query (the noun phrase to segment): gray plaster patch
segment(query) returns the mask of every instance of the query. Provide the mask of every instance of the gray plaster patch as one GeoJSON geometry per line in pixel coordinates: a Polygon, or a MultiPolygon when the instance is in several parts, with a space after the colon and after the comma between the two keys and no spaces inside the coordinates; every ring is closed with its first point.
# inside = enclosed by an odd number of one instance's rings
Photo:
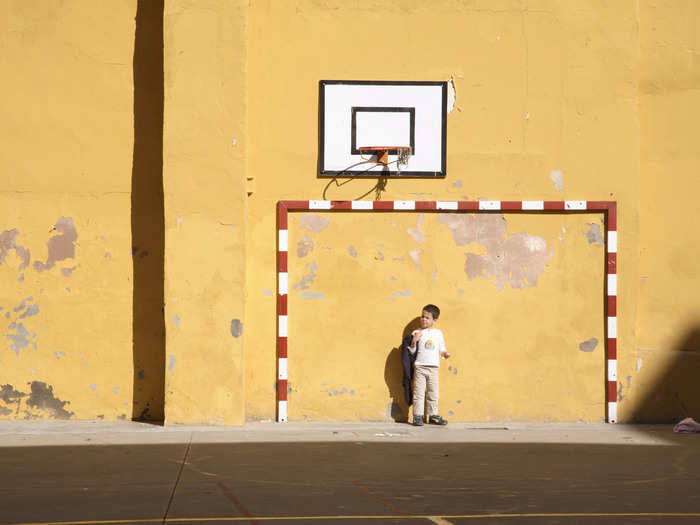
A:
{"type": "Polygon", "coordinates": [[[297,256],[301,258],[305,257],[314,249],[314,245],[313,241],[309,235],[305,234],[298,243],[297,246],[297,256]]]}
{"type": "Polygon", "coordinates": [[[299,223],[301,227],[310,231],[313,233],[319,233],[329,225],[331,219],[316,214],[310,213],[304,213],[301,217],[299,223]]]}
{"type": "Polygon", "coordinates": [[[635,366],[635,370],[637,373],[640,369],[641,370],[643,362],[641,357],[637,357],[635,366]]]}
{"type": "Polygon", "coordinates": [[[354,246],[352,245],[350,245],[348,249],[348,253],[349,253],[351,257],[356,258],[358,254],[354,246]]]}
{"type": "Polygon", "coordinates": [[[39,410],[48,412],[50,416],[59,419],[69,419],[73,414],[64,408],[68,401],[63,401],[54,396],[52,387],[43,382],[33,381],[31,384],[31,392],[27,404],[31,407],[39,410]]]}
{"type": "Polygon", "coordinates": [[[14,334],[12,333],[6,334],[6,338],[12,341],[11,350],[15,352],[16,355],[19,355],[20,350],[27,348],[30,342],[30,333],[26,329],[22,323],[18,323],[12,322],[9,327],[10,330],[17,330],[14,334]]]}
{"type": "Polygon", "coordinates": [[[379,251],[378,250],[375,256],[375,260],[383,261],[384,259],[385,258],[383,253],[379,251]]]}
{"type": "Polygon", "coordinates": [[[39,306],[35,304],[33,304],[28,306],[24,312],[19,317],[19,319],[23,319],[38,314],[40,310],[39,311],[39,306]]]}
{"type": "Polygon", "coordinates": [[[178,315],[174,315],[173,318],[173,322],[175,326],[175,327],[179,327],[180,323],[180,319],[178,315]]]}
{"type": "Polygon", "coordinates": [[[116,396],[119,392],[120,388],[119,386],[115,386],[113,389],[113,392],[116,396]]]}
{"type": "Polygon", "coordinates": [[[461,180],[457,180],[451,185],[454,187],[458,188],[462,187],[462,182],[461,180]]]}
{"type": "Polygon", "coordinates": [[[600,245],[604,244],[604,240],[602,234],[601,229],[599,224],[589,223],[589,229],[586,233],[586,238],[590,244],[600,244],[600,245]]]}
{"type": "Polygon", "coordinates": [[[559,191],[563,190],[564,186],[564,182],[563,181],[564,177],[562,169],[557,169],[551,171],[549,175],[550,178],[553,182],[555,186],[555,190],[559,191]]]}
{"type": "Polygon", "coordinates": [[[536,286],[538,276],[544,271],[547,261],[553,256],[553,251],[547,249],[547,242],[540,237],[524,233],[508,234],[506,230],[506,220],[502,214],[438,214],[438,221],[450,229],[456,245],[463,246],[475,243],[482,245],[486,250],[486,254],[465,253],[465,272],[470,280],[479,277],[491,279],[500,291],[507,283],[513,288],[523,288],[527,286],[536,286]]]}
{"type": "Polygon", "coordinates": [[[311,264],[307,263],[306,266],[308,273],[302,277],[302,279],[297,283],[293,285],[294,290],[298,288],[302,290],[308,289],[313,282],[316,276],[316,271],[318,267],[317,263],[314,260],[311,264]]]}
{"type": "Polygon", "coordinates": [[[104,256],[107,259],[111,260],[112,258],[112,256],[110,252],[106,252],[104,256]]]}
{"type": "Polygon", "coordinates": [[[169,361],[167,366],[169,374],[172,376],[173,374],[173,370],[176,363],[176,357],[172,354],[168,354],[169,361]]]}
{"type": "Polygon", "coordinates": [[[407,229],[408,234],[418,243],[423,243],[425,239],[425,235],[421,228],[424,218],[424,214],[420,213],[418,216],[416,226],[415,228],[411,227],[407,229]]]}
{"type": "Polygon", "coordinates": [[[19,231],[16,229],[12,229],[0,233],[0,264],[4,263],[7,255],[10,250],[14,250],[17,257],[19,257],[22,261],[19,267],[20,271],[27,267],[30,261],[30,251],[17,244],[17,239],[19,235],[19,231]]]}
{"type": "Polygon", "coordinates": [[[303,299],[322,299],[326,297],[323,293],[311,291],[305,291],[300,294],[300,298],[303,299]]]}
{"type": "Polygon", "coordinates": [[[235,318],[231,320],[230,327],[230,331],[231,335],[235,338],[237,338],[241,336],[243,332],[243,324],[240,319],[235,319],[235,318]]]}
{"type": "Polygon", "coordinates": [[[591,338],[579,344],[579,350],[585,352],[591,352],[597,347],[598,343],[598,342],[597,338],[591,338]]]}
{"type": "Polygon", "coordinates": [[[52,237],[47,241],[48,255],[46,262],[34,261],[34,268],[40,272],[50,269],[59,261],[71,258],[75,258],[75,243],[78,237],[77,232],[71,217],[60,217],[53,228],[60,233],[52,237]]]}
{"type": "Polygon", "coordinates": [[[59,361],[62,358],[60,357],[65,357],[66,353],[62,351],[54,350],[53,353],[59,361]]]}
{"type": "Polygon", "coordinates": [[[412,295],[410,290],[399,290],[399,291],[392,292],[390,300],[398,296],[404,297],[408,297],[412,295]]]}
{"type": "Polygon", "coordinates": [[[74,266],[69,268],[63,268],[62,267],[61,272],[64,277],[70,277],[74,271],[78,268],[79,265],[74,266]]]}
{"type": "Polygon", "coordinates": [[[430,279],[431,277],[431,282],[434,282],[436,278],[438,271],[437,267],[435,267],[431,274],[430,279]]]}
{"type": "Polygon", "coordinates": [[[267,296],[271,296],[273,295],[272,290],[268,289],[264,289],[262,292],[263,295],[267,296]]]}
{"type": "Polygon", "coordinates": [[[22,300],[19,305],[15,308],[13,310],[14,312],[18,312],[23,309],[25,308],[27,302],[29,302],[33,301],[33,297],[30,296],[22,300]]]}
{"type": "Polygon", "coordinates": [[[349,390],[345,387],[340,388],[342,389],[327,388],[322,391],[327,393],[329,397],[331,397],[348,393],[351,395],[354,395],[354,390],[349,390]]]}
{"type": "Polygon", "coordinates": [[[93,383],[89,385],[90,390],[95,391],[97,387],[98,386],[94,383],[93,383]]]}
{"type": "Polygon", "coordinates": [[[25,279],[24,274],[20,274],[18,278],[18,282],[24,282],[25,279]]]}

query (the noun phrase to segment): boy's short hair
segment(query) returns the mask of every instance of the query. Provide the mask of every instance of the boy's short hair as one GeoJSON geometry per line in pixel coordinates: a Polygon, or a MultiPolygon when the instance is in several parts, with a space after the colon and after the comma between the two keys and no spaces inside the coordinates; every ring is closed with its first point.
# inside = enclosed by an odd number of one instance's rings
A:
{"type": "Polygon", "coordinates": [[[424,305],[423,310],[431,313],[434,320],[438,319],[440,314],[440,310],[437,306],[432,304],[429,304],[425,306],[424,305]]]}

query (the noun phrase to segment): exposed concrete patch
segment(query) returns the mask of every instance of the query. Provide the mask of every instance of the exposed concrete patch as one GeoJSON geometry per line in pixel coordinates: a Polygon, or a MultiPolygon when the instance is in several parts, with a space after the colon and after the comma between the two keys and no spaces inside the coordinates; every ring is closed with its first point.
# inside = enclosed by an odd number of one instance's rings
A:
{"type": "Polygon", "coordinates": [[[301,258],[307,256],[314,248],[314,244],[312,239],[306,233],[297,244],[297,256],[301,258]]]}
{"type": "Polygon", "coordinates": [[[586,233],[586,237],[590,245],[591,244],[600,244],[600,245],[604,244],[604,241],[601,230],[600,225],[595,223],[588,223],[589,229],[586,233]]]}
{"type": "Polygon", "coordinates": [[[564,178],[562,169],[557,169],[551,171],[549,175],[550,178],[553,182],[555,186],[555,190],[559,191],[563,190],[564,186],[563,178],[564,178]]]}
{"type": "Polygon", "coordinates": [[[505,284],[509,284],[512,288],[523,288],[527,286],[536,286],[538,277],[544,270],[546,264],[553,254],[552,249],[548,251],[546,241],[540,237],[523,233],[507,234],[505,217],[501,214],[438,214],[438,221],[446,226],[452,231],[453,239],[458,246],[465,246],[476,241],[487,249],[485,254],[466,253],[465,272],[470,280],[481,277],[493,280],[498,289],[502,290],[505,284]]]}
{"type": "Polygon", "coordinates": [[[31,384],[31,392],[27,404],[31,407],[39,410],[48,412],[50,416],[59,419],[68,419],[74,414],[64,408],[68,401],[63,401],[54,396],[53,391],[53,387],[43,382],[33,381],[31,384]]]}
{"type": "Polygon", "coordinates": [[[420,255],[422,251],[421,249],[417,249],[409,252],[409,255],[411,259],[416,265],[417,266],[419,271],[421,270],[420,255]]]}
{"type": "Polygon", "coordinates": [[[235,338],[237,338],[241,336],[243,332],[243,324],[240,319],[234,318],[233,320],[232,318],[230,325],[230,329],[231,335],[235,338]]]}
{"type": "Polygon", "coordinates": [[[304,213],[301,217],[299,223],[301,227],[306,229],[314,233],[319,233],[329,225],[331,219],[316,214],[310,213],[304,213]]]}
{"type": "Polygon", "coordinates": [[[358,254],[354,246],[352,245],[350,245],[348,249],[348,253],[349,253],[351,257],[356,258],[358,254]]]}
{"type": "Polygon", "coordinates": [[[326,297],[323,293],[311,291],[305,291],[300,294],[300,298],[303,299],[322,299],[326,297]]]}
{"type": "Polygon", "coordinates": [[[318,267],[317,263],[314,260],[311,264],[307,263],[306,266],[308,273],[302,277],[302,279],[297,283],[293,285],[294,290],[298,288],[303,290],[308,289],[313,282],[316,276],[316,271],[318,267]]]}
{"type": "Polygon", "coordinates": [[[16,229],[12,229],[0,233],[0,264],[4,263],[7,255],[10,250],[14,250],[17,257],[19,257],[22,261],[19,267],[20,271],[27,267],[30,261],[30,252],[16,242],[20,232],[16,229]]]}
{"type": "Polygon", "coordinates": [[[16,355],[19,355],[20,351],[27,348],[30,342],[30,333],[26,329],[22,323],[12,322],[9,327],[10,330],[17,330],[14,334],[12,333],[6,334],[6,338],[12,341],[11,350],[15,352],[16,355]]]}
{"type": "Polygon", "coordinates": [[[597,338],[591,338],[579,344],[579,350],[585,352],[591,352],[597,347],[598,343],[598,342],[597,338]]]}
{"type": "Polygon", "coordinates": [[[61,234],[52,237],[47,241],[48,253],[47,261],[45,263],[38,261],[34,261],[34,268],[40,272],[50,269],[59,261],[71,258],[75,258],[75,243],[78,237],[77,232],[71,217],[60,217],[53,228],[61,234]]]}
{"type": "Polygon", "coordinates": [[[173,370],[176,363],[176,359],[174,355],[172,354],[168,354],[168,364],[167,366],[168,372],[172,377],[173,373],[173,370]]]}
{"type": "Polygon", "coordinates": [[[425,239],[424,233],[421,229],[422,224],[424,219],[424,214],[419,214],[417,220],[416,228],[410,227],[407,230],[408,234],[418,243],[423,243],[425,239]]]}

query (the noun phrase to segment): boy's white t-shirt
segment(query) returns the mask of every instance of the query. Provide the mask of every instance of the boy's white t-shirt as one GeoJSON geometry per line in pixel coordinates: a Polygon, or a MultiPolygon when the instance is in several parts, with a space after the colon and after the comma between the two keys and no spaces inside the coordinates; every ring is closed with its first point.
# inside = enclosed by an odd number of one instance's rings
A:
{"type": "MultiPolygon", "coordinates": [[[[422,334],[415,347],[409,347],[409,350],[412,354],[417,352],[415,364],[416,365],[440,367],[440,356],[446,352],[445,344],[442,332],[436,328],[422,329],[422,334]]],[[[418,330],[411,333],[415,334],[418,330]]]]}

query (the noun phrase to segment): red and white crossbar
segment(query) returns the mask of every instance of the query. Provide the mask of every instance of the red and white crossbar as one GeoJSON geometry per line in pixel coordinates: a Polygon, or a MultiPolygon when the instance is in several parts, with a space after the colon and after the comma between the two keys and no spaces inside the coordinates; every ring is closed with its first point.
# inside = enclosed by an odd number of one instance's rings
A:
{"type": "Polygon", "coordinates": [[[606,213],[606,280],[604,289],[606,309],[606,339],[607,383],[606,393],[607,407],[606,422],[617,423],[617,274],[616,270],[617,256],[617,205],[615,201],[587,201],[583,200],[549,201],[417,201],[410,200],[383,201],[286,200],[278,202],[278,236],[277,265],[278,277],[277,300],[277,372],[277,422],[287,422],[288,384],[288,290],[289,286],[288,265],[288,212],[293,211],[324,210],[329,211],[428,211],[434,210],[482,212],[501,211],[602,212],[606,213]]]}

